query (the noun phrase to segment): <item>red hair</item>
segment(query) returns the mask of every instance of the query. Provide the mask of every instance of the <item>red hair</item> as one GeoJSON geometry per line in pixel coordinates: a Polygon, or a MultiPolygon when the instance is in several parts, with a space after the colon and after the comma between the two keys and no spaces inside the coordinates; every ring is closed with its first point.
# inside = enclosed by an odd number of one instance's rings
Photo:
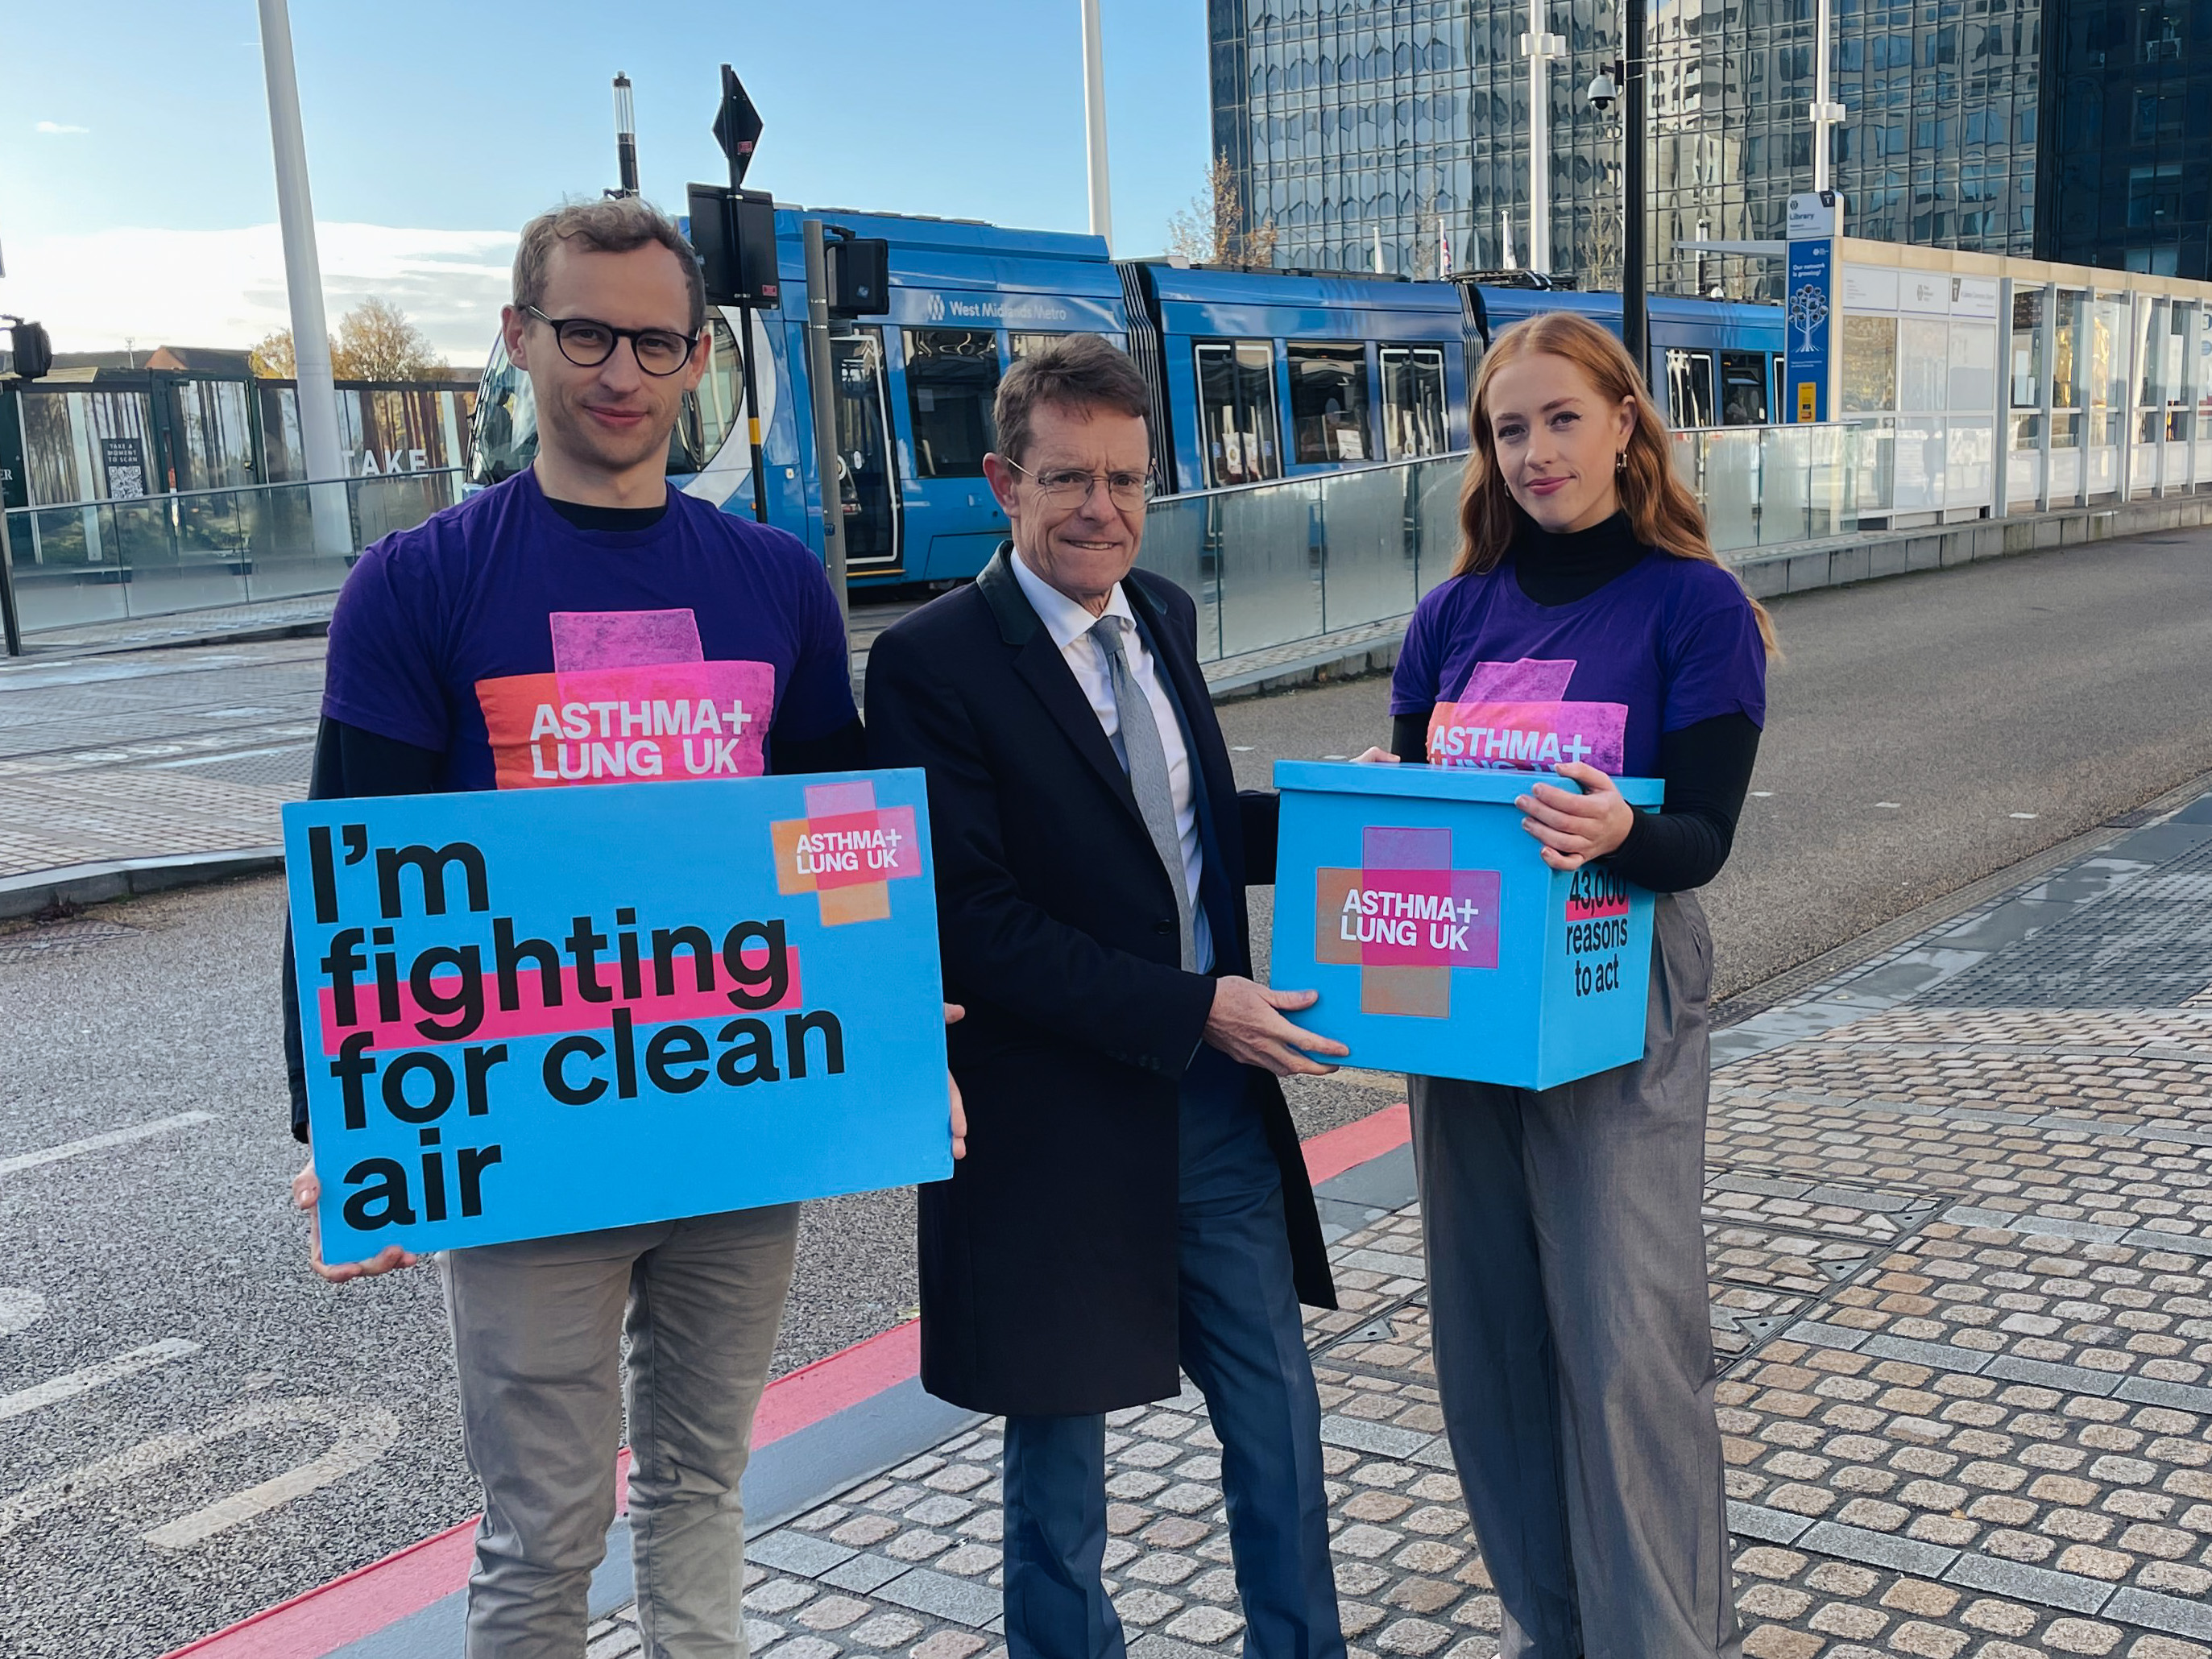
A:
{"type": "MultiPolygon", "coordinates": [[[[1606,405],[1632,402],[1634,420],[1616,487],[1637,542],[1674,556],[1721,565],[1711,545],[1701,508],[1674,471],[1668,431],[1627,351],[1610,332],[1577,313],[1552,312],[1531,317],[1500,333],[1485,355],[1477,377],[1470,414],[1471,447],[1461,496],[1462,549],[1452,574],[1482,574],[1496,569],[1529,517],[1513,499],[1497,459],[1488,406],[1491,386],[1498,372],[1511,362],[1540,352],[1561,357],[1579,369],[1606,405]]],[[[1779,654],[1774,629],[1765,607],[1747,593],[1769,656],[1779,654]]]]}

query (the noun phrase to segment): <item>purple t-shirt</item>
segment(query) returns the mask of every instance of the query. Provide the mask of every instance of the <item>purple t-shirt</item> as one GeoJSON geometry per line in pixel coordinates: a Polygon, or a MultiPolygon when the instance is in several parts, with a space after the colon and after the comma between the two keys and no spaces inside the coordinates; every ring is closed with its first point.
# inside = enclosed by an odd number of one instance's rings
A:
{"type": "Polygon", "coordinates": [[[1583,599],[1555,606],[1539,605],[1523,594],[1509,560],[1490,573],[1455,577],[1430,592],[1415,610],[1394,676],[1390,706],[1393,715],[1431,712],[1427,750],[1432,764],[1540,770],[1577,759],[1610,775],[1655,776],[1660,736],[1735,712],[1764,726],[1765,653],[1751,605],[1735,576],[1717,566],[1655,551],[1583,599]]]}
{"type": "Polygon", "coordinates": [[[413,528],[386,537],[364,553],[343,586],[331,623],[324,713],[332,719],[446,756],[444,786],[452,790],[760,775],[767,733],[797,741],[823,737],[855,720],[844,629],[822,565],[799,539],[672,490],[665,516],[646,531],[588,531],[572,526],[549,506],[527,470],[413,528]]]}

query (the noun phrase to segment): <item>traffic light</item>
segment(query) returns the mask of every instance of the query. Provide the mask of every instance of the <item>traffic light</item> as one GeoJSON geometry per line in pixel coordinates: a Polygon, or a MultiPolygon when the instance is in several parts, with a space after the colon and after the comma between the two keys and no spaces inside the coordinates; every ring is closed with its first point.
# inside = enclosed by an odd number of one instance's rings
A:
{"type": "Polygon", "coordinates": [[[12,355],[12,374],[25,380],[36,380],[48,374],[52,367],[52,351],[48,334],[40,324],[10,319],[11,325],[12,355]]]}
{"type": "Polygon", "coordinates": [[[881,239],[860,239],[836,227],[828,227],[833,238],[825,246],[827,302],[832,314],[843,317],[886,314],[890,309],[888,295],[888,242],[881,239]]]}
{"type": "Polygon", "coordinates": [[[695,183],[687,185],[690,240],[701,261],[708,300],[711,304],[730,304],[755,308],[773,308],[781,305],[773,197],[766,191],[740,191],[695,183]]]}

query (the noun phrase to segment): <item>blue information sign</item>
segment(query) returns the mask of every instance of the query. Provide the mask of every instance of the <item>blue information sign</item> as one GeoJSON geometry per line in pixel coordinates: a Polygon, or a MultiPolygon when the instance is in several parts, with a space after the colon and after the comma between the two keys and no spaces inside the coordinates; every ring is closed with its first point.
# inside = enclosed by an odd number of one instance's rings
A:
{"type": "Polygon", "coordinates": [[[561,1234],[944,1179],[951,1172],[939,958],[923,774],[903,771],[323,801],[286,805],[283,813],[323,1251],[331,1262],[363,1260],[392,1244],[419,1252],[561,1234]]]}
{"type": "Polygon", "coordinates": [[[1834,244],[1832,238],[1793,240],[1788,244],[1787,284],[1784,306],[1786,343],[1784,422],[1827,421],[1834,285],[1834,244]]]}

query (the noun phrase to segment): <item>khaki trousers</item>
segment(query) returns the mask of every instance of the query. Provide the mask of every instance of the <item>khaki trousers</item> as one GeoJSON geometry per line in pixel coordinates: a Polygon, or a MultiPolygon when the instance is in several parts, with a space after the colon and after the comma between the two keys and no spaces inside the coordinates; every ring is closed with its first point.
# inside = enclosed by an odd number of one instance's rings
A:
{"type": "Polygon", "coordinates": [[[648,1659],[746,1659],[742,1611],[744,1535],[739,1484],[793,1269],[799,1206],[785,1206],[447,1253],[442,1265],[458,1366],[466,1455],[486,1497],[467,1602],[467,1659],[576,1659],[584,1653],[588,1586],[615,1514],[615,1466],[627,1404],[632,1460],[629,1499],[639,1620],[648,1659]],[[629,1341],[627,1386],[620,1375],[623,1338],[629,1341]]]}

